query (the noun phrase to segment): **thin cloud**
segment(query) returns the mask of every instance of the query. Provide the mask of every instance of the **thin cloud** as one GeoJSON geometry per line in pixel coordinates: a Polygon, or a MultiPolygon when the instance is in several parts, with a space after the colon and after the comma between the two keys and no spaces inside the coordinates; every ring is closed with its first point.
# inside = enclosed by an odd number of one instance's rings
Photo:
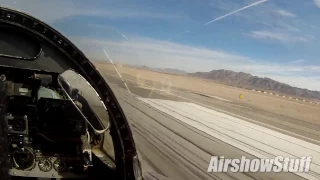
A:
{"type": "Polygon", "coordinates": [[[311,35],[306,35],[304,36],[310,39],[317,39],[315,36],[311,35]]]}
{"type": "MultiPolygon", "coordinates": [[[[311,26],[301,19],[295,14],[286,10],[282,9],[279,5],[272,1],[269,1],[262,6],[258,6],[247,10],[251,13],[237,13],[233,15],[242,15],[237,18],[233,20],[238,21],[239,23],[244,24],[243,28],[249,31],[250,36],[259,39],[277,42],[284,43],[298,43],[311,41],[315,39],[315,37],[311,37],[306,31],[306,26],[311,26]],[[264,26],[261,30],[257,29],[248,29],[254,27],[258,27],[262,25],[264,26]],[[263,31],[261,32],[251,32],[252,31],[263,31]],[[250,26],[244,26],[248,24],[250,26]]],[[[244,3],[236,1],[228,1],[218,0],[217,7],[216,9],[227,11],[228,7],[237,8],[244,3]]],[[[247,36],[249,34],[242,33],[247,36]]],[[[212,4],[213,9],[215,4],[212,4]]],[[[220,20],[218,18],[213,20],[220,20]]]]}
{"type": "Polygon", "coordinates": [[[300,29],[290,25],[286,24],[282,24],[281,26],[289,31],[294,32],[300,32],[301,30],[300,29]]]}
{"type": "Polygon", "coordinates": [[[46,22],[52,23],[58,20],[74,16],[82,15],[87,16],[102,17],[114,19],[119,18],[129,18],[127,19],[140,18],[157,19],[176,20],[182,18],[182,16],[178,14],[174,13],[166,13],[158,12],[155,10],[136,9],[128,6],[120,5],[116,6],[112,5],[104,5],[104,7],[99,7],[92,5],[88,3],[79,2],[75,3],[71,1],[49,1],[27,0],[29,1],[21,0],[16,0],[14,4],[11,0],[2,0],[1,5],[14,8],[28,13],[46,22]]]}
{"type": "MultiPolygon", "coordinates": [[[[314,41],[316,38],[314,34],[310,35],[310,29],[319,29],[315,26],[310,26],[307,21],[304,21],[304,17],[300,17],[293,12],[289,11],[289,9],[285,9],[277,3],[273,1],[269,1],[261,6],[255,7],[247,10],[251,13],[237,13],[233,15],[238,17],[233,20],[245,25],[240,28],[247,29],[250,35],[250,36],[261,40],[270,41],[289,44],[290,43],[297,43],[314,41]],[[262,29],[248,29],[254,27],[258,27],[262,29]],[[265,31],[255,33],[250,31],[265,31]]],[[[227,11],[230,7],[235,9],[240,7],[246,1],[234,1],[214,0],[218,3],[212,3],[212,8],[215,8],[221,11],[227,11]]],[[[243,33],[247,37],[248,33],[243,33]]]]}
{"type": "Polygon", "coordinates": [[[248,35],[250,36],[257,39],[269,40],[281,42],[286,43],[295,43],[308,42],[309,40],[307,37],[303,36],[299,36],[287,33],[274,32],[268,31],[250,31],[252,32],[248,35]]]}
{"type": "Polygon", "coordinates": [[[284,32],[288,33],[289,32],[296,33],[300,33],[301,31],[301,30],[293,25],[289,25],[287,22],[281,21],[276,22],[278,23],[272,22],[261,22],[269,31],[276,32],[280,32],[284,33],[284,32]]]}
{"type": "Polygon", "coordinates": [[[298,60],[287,62],[290,64],[297,64],[304,63],[306,61],[304,59],[300,59],[298,60]]]}
{"type": "Polygon", "coordinates": [[[276,11],[276,13],[282,16],[291,18],[295,18],[296,16],[296,15],[292,13],[282,9],[280,9],[276,11]]]}
{"type": "Polygon", "coordinates": [[[316,6],[318,6],[320,9],[320,0],[313,0],[316,6]]]}

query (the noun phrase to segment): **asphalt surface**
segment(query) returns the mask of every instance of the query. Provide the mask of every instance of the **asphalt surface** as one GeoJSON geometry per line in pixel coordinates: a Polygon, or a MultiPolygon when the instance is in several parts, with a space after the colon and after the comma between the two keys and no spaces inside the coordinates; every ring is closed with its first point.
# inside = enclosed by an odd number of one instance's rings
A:
{"type": "Polygon", "coordinates": [[[169,89],[153,82],[144,82],[145,86],[127,76],[122,80],[115,74],[109,74],[101,72],[111,86],[120,103],[131,126],[140,157],[142,161],[143,171],[150,173],[163,175],[171,179],[293,179],[319,179],[320,169],[320,134],[318,126],[294,119],[264,111],[220,98],[178,89],[169,89]],[[286,157],[293,157],[298,158],[309,155],[313,156],[311,167],[309,173],[294,173],[284,172],[276,173],[272,172],[268,173],[234,173],[230,172],[224,173],[207,173],[208,166],[211,156],[223,156],[227,158],[240,158],[245,155],[248,159],[257,158],[272,158],[279,155],[286,157]]]}

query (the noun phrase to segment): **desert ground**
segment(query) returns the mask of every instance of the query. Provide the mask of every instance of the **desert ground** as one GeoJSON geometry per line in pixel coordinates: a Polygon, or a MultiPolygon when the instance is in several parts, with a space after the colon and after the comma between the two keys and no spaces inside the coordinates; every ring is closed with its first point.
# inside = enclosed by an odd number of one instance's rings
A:
{"type": "Polygon", "coordinates": [[[170,179],[307,179],[320,179],[320,105],[247,90],[214,83],[211,81],[188,76],[168,74],[118,65],[106,64],[94,64],[111,87],[124,111],[132,130],[141,161],[144,173],[154,172],[170,179]],[[309,173],[290,173],[286,172],[276,173],[207,173],[210,157],[214,155],[235,158],[243,156],[250,158],[270,158],[278,156],[301,158],[303,156],[314,156],[309,173]],[[241,93],[243,98],[238,98],[241,93]]]}

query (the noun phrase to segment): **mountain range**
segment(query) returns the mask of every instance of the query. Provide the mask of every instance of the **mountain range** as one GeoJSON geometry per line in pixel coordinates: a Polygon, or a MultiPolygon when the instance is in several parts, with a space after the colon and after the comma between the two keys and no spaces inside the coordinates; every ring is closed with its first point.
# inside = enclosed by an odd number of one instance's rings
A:
{"type": "Polygon", "coordinates": [[[277,93],[280,94],[290,95],[294,97],[300,97],[320,100],[320,92],[311,90],[294,87],[284,83],[282,83],[266,77],[253,76],[250,74],[242,72],[236,72],[229,70],[219,69],[221,70],[213,70],[209,72],[202,72],[190,73],[187,75],[196,76],[202,78],[209,79],[219,83],[237,87],[252,89],[277,93]]]}

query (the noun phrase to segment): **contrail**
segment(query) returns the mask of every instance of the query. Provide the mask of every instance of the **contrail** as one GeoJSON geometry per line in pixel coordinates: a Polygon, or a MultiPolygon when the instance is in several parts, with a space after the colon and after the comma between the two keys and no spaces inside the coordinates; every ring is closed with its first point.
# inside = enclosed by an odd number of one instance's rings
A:
{"type": "MultiPolygon", "coordinates": [[[[126,83],[118,70],[109,56],[105,50],[103,49],[104,52],[107,57],[113,66],[117,73],[121,79],[121,80],[124,84],[129,93],[131,93],[126,83]]],[[[115,29],[120,35],[128,41],[130,40],[122,33],[117,29],[115,29]]]]}
{"type": "Polygon", "coordinates": [[[103,49],[104,52],[107,57],[113,66],[117,73],[121,79],[122,83],[123,82],[129,93],[131,93],[127,85],[123,79],[121,75],[117,69],[113,62],[105,50],[103,49]]]}
{"type": "Polygon", "coordinates": [[[262,0],[257,2],[256,2],[247,6],[241,8],[225,15],[219,17],[208,22],[204,24],[205,26],[214,22],[222,19],[226,17],[236,13],[240,11],[244,10],[253,6],[256,6],[257,5],[265,2],[269,0],[262,0]]]}
{"type": "Polygon", "coordinates": [[[117,32],[127,40],[129,40],[127,37],[118,30],[116,29],[117,32]]]}
{"type": "MultiPolygon", "coordinates": [[[[257,5],[265,2],[269,0],[262,0],[257,2],[256,2],[252,4],[246,6],[234,11],[227,14],[219,17],[207,22],[207,23],[204,24],[204,26],[208,26],[207,25],[219,20],[220,20],[226,17],[236,13],[240,11],[244,10],[253,6],[256,6],[257,5]]],[[[177,37],[182,35],[183,34],[191,32],[191,30],[188,30],[184,31],[168,39],[167,41],[170,41],[177,37]]],[[[194,28],[193,30],[195,30],[194,28]]]]}

